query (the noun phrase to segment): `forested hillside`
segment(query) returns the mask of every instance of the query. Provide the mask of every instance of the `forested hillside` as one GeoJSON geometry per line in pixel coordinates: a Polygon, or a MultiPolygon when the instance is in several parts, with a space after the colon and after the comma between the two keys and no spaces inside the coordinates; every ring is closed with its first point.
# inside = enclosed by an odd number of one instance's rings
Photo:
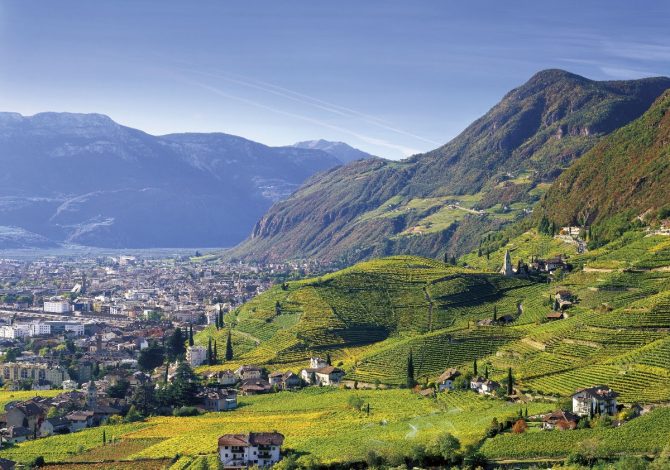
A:
{"type": "Polygon", "coordinates": [[[639,117],[670,84],[670,78],[653,78],[633,81],[599,82],[559,70],[546,70],[535,75],[525,84],[509,93],[485,115],[444,146],[431,152],[398,162],[375,159],[361,161],[317,175],[288,199],[274,205],[256,225],[250,238],[227,255],[232,258],[276,260],[290,258],[312,257],[349,264],[361,259],[399,253],[437,257],[446,254],[462,254],[476,247],[481,233],[499,228],[524,216],[542,196],[552,181],[577,158],[593,147],[603,136],[639,117]]]}

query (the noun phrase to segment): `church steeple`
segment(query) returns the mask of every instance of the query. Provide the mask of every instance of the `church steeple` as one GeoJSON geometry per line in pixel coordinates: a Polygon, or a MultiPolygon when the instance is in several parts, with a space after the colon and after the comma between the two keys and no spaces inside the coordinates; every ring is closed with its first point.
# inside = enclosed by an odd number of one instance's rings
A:
{"type": "Polygon", "coordinates": [[[509,277],[514,275],[514,271],[512,265],[511,258],[509,250],[506,250],[503,267],[501,269],[500,273],[504,275],[509,277]]]}

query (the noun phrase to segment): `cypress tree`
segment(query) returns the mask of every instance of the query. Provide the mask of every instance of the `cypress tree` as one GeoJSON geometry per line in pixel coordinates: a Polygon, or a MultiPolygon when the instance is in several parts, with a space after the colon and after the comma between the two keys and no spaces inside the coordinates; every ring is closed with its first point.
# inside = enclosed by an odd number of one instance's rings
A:
{"type": "Polygon", "coordinates": [[[226,342],[226,346],[225,357],[226,361],[229,361],[233,359],[233,350],[231,336],[231,332],[229,329],[226,342]]]}
{"type": "Polygon", "coordinates": [[[169,364],[166,364],[165,369],[164,379],[164,383],[167,384],[168,382],[169,368],[169,364]]]}
{"type": "Polygon", "coordinates": [[[508,370],[507,390],[507,395],[512,395],[513,393],[513,388],[514,384],[511,366],[508,370]]]}
{"type": "Polygon", "coordinates": [[[407,362],[407,378],[406,376],[407,383],[407,387],[409,388],[413,388],[415,384],[413,358],[412,351],[410,348],[410,350],[407,362]]]}
{"type": "Polygon", "coordinates": [[[189,330],[189,346],[194,346],[193,331],[193,326],[191,323],[189,330]]]}
{"type": "Polygon", "coordinates": [[[488,379],[489,377],[489,370],[487,365],[485,368],[485,378],[488,379]]]}
{"type": "Polygon", "coordinates": [[[220,328],[223,328],[225,324],[224,319],[224,314],[222,310],[219,310],[219,322],[220,328]]]}
{"type": "Polygon", "coordinates": [[[331,358],[330,353],[327,353],[326,358],[326,362],[328,366],[332,365],[331,362],[331,358]]]}
{"type": "Polygon", "coordinates": [[[496,322],[497,320],[497,306],[494,305],[493,310],[493,321],[496,322]]]}
{"type": "Polygon", "coordinates": [[[473,372],[474,376],[477,376],[478,372],[477,363],[477,361],[475,357],[473,364],[473,372]]]}
{"type": "Polygon", "coordinates": [[[106,430],[103,429],[102,438],[102,443],[104,447],[106,444],[106,430]]]}
{"type": "Polygon", "coordinates": [[[212,341],[211,337],[209,337],[208,342],[207,357],[208,365],[212,365],[212,358],[213,354],[212,345],[212,341]]]}
{"type": "Polygon", "coordinates": [[[215,365],[218,361],[218,359],[217,342],[215,339],[214,343],[213,354],[213,362],[215,365]]]}

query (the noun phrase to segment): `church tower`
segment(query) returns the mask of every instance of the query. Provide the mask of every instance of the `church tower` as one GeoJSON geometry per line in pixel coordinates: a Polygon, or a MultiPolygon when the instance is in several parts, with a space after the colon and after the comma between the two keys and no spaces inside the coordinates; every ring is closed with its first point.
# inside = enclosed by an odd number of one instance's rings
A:
{"type": "Polygon", "coordinates": [[[93,379],[91,379],[88,385],[86,398],[87,406],[91,411],[96,407],[97,397],[97,390],[94,383],[93,379]]]}
{"type": "Polygon", "coordinates": [[[506,250],[503,267],[501,269],[500,273],[504,275],[509,277],[514,275],[514,271],[512,265],[511,258],[509,250],[506,250]]]}

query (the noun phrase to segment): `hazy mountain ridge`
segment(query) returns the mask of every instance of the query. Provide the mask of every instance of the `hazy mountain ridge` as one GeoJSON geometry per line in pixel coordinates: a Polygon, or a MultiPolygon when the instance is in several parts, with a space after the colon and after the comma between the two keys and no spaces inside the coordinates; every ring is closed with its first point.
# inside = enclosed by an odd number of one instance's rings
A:
{"type": "Polygon", "coordinates": [[[603,136],[641,115],[664,90],[670,87],[670,79],[661,77],[637,80],[597,82],[560,70],[546,70],[534,75],[528,82],[505,95],[501,101],[449,143],[433,151],[399,162],[369,159],[331,170],[311,178],[291,197],[274,205],[257,223],[250,238],[228,254],[232,257],[274,259],[311,257],[349,262],[374,256],[404,253],[441,257],[444,253],[460,254],[475,248],[481,234],[522,217],[538,201],[550,182],[577,158],[594,146],[603,136]]]}
{"type": "Polygon", "coordinates": [[[374,158],[374,156],[366,152],[362,151],[342,142],[335,142],[327,141],[323,139],[315,140],[299,142],[293,145],[294,148],[313,149],[321,150],[337,158],[344,164],[363,159],[374,158]]]}
{"type": "Polygon", "coordinates": [[[106,247],[146,247],[223,246],[236,244],[250,231],[254,223],[272,203],[286,197],[313,173],[342,164],[337,158],[323,151],[288,147],[273,148],[239,137],[220,133],[155,136],[119,124],[101,114],[43,113],[28,117],[15,113],[0,113],[0,161],[4,166],[0,178],[0,215],[4,225],[18,227],[55,242],[75,243],[106,247]]]}

